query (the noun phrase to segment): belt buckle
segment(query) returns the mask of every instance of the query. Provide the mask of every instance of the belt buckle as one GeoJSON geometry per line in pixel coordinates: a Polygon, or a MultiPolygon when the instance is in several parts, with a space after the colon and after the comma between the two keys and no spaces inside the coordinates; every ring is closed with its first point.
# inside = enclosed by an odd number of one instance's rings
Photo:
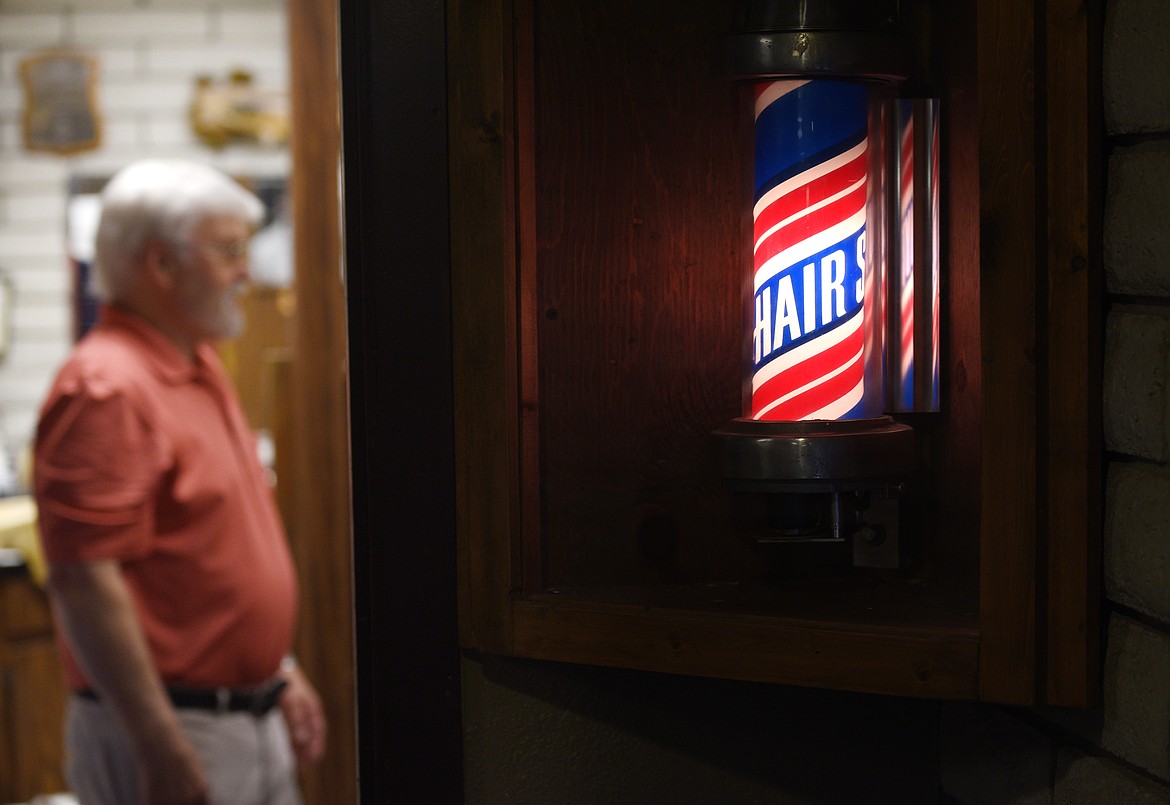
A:
{"type": "Polygon", "coordinates": [[[251,715],[256,718],[263,717],[269,708],[267,703],[269,688],[258,688],[253,691],[249,698],[249,705],[248,709],[251,715]]]}
{"type": "Polygon", "coordinates": [[[280,695],[287,684],[287,680],[279,679],[264,687],[256,690],[251,697],[249,710],[254,717],[260,717],[268,713],[277,703],[280,695]]]}
{"type": "Polygon", "coordinates": [[[215,712],[220,715],[230,712],[232,693],[231,688],[225,687],[220,687],[215,689],[216,703],[215,712]]]}

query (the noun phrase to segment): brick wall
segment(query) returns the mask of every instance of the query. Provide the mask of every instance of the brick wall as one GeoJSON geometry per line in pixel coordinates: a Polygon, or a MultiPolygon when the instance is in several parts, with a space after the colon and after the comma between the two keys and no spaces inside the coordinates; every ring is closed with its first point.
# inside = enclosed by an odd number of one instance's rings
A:
{"type": "Polygon", "coordinates": [[[238,175],[279,178],[288,174],[288,154],[284,149],[234,146],[215,151],[198,142],[186,122],[196,74],[207,73],[220,80],[236,67],[249,70],[259,86],[283,89],[287,82],[286,27],[283,0],[0,0],[0,271],[10,278],[14,288],[14,342],[6,358],[0,360],[0,446],[8,456],[17,456],[31,437],[38,405],[56,369],[71,345],[72,277],[65,244],[66,199],[71,178],[104,178],[131,160],[147,156],[196,158],[238,175]],[[43,48],[64,45],[77,47],[99,58],[97,102],[104,124],[100,149],[69,157],[25,151],[22,141],[23,94],[20,77],[20,62],[43,48]]]}
{"type": "Polygon", "coordinates": [[[1024,712],[968,705],[945,708],[942,731],[942,788],[957,802],[1070,803],[1170,803],[1170,360],[1170,4],[1162,0],[1107,0],[1104,36],[1104,113],[1107,137],[1104,242],[1107,312],[1105,339],[1104,416],[1106,473],[1104,553],[1106,642],[1103,707],[1095,711],[1047,710],[1024,712]]]}

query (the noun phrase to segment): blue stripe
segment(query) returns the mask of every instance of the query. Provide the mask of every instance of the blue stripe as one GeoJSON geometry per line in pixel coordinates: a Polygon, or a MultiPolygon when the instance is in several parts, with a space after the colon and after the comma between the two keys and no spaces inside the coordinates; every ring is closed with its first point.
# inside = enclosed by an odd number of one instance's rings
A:
{"type": "Polygon", "coordinates": [[[850,410],[838,418],[838,420],[848,420],[864,418],[874,415],[867,414],[864,408],[865,404],[865,391],[863,391],[862,399],[850,410]]]}
{"type": "Polygon", "coordinates": [[[798,314],[803,314],[804,289],[803,265],[811,263],[815,266],[813,278],[814,321],[810,322],[801,319],[801,336],[795,339],[782,338],[780,347],[763,355],[758,363],[753,360],[753,372],[757,372],[776,358],[804,344],[819,338],[847,322],[862,311],[864,300],[856,298],[855,288],[862,281],[864,273],[856,258],[857,243],[864,230],[863,226],[857,232],[819,252],[781,270],[761,287],[755,291],[753,303],[753,323],[754,327],[755,301],[761,297],[765,288],[771,289],[771,317],[773,345],[776,341],[775,324],[779,307],[779,297],[778,288],[781,278],[787,276],[792,286],[798,314]],[[845,314],[840,317],[832,317],[829,322],[822,319],[823,292],[821,270],[821,259],[839,249],[845,252],[845,273],[843,281],[845,314]]]}
{"type": "Polygon", "coordinates": [[[784,182],[853,148],[865,139],[867,135],[867,130],[863,129],[852,137],[822,152],[810,156],[788,166],[781,172],[770,177],[762,178],[759,174],[760,167],[757,161],[756,191],[753,204],[758,203],[763,196],[777,186],[784,182]]]}
{"type": "Polygon", "coordinates": [[[780,348],[771,353],[758,363],[753,363],[753,374],[758,373],[774,360],[800,346],[819,338],[851,321],[856,316],[862,313],[863,308],[860,304],[851,309],[847,309],[846,315],[825,325],[821,325],[796,340],[786,343],[780,348]]]}
{"type": "Polygon", "coordinates": [[[786,94],[768,106],[755,121],[755,179],[756,199],[780,182],[836,154],[843,153],[866,136],[868,125],[868,88],[861,83],[825,80],[813,80],[786,94]]]}

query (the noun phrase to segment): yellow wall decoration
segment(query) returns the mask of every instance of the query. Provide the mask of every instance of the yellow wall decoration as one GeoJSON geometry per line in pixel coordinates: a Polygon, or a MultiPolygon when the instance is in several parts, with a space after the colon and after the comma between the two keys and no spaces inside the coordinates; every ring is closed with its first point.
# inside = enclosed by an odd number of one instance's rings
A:
{"type": "Polygon", "coordinates": [[[282,146],[287,144],[289,135],[289,113],[287,93],[281,90],[263,89],[254,85],[252,75],[246,70],[236,70],[229,75],[226,81],[215,81],[210,75],[201,75],[196,78],[194,94],[190,109],[190,118],[193,131],[203,142],[217,149],[232,143],[248,143],[269,146],[282,146]]]}

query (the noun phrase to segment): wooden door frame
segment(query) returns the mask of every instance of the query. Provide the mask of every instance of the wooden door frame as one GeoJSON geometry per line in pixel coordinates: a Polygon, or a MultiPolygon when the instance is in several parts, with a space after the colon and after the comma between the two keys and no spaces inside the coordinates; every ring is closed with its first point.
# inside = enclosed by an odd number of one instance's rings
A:
{"type": "Polygon", "coordinates": [[[287,420],[278,426],[278,455],[288,456],[278,469],[282,506],[299,575],[301,597],[296,652],[302,668],[320,693],[329,723],[327,754],[321,763],[302,773],[301,782],[307,804],[356,802],[357,768],[355,684],[347,396],[345,301],[338,178],[340,157],[338,9],[336,0],[288,0],[292,142],[291,195],[296,265],[293,357],[281,388],[287,420]]]}
{"type": "Polygon", "coordinates": [[[457,803],[463,799],[459,648],[457,643],[454,454],[449,245],[445,3],[423,0],[377,3],[366,0],[340,0],[340,32],[344,130],[346,278],[349,328],[350,440],[352,451],[353,545],[358,707],[357,726],[361,802],[457,803]]]}

